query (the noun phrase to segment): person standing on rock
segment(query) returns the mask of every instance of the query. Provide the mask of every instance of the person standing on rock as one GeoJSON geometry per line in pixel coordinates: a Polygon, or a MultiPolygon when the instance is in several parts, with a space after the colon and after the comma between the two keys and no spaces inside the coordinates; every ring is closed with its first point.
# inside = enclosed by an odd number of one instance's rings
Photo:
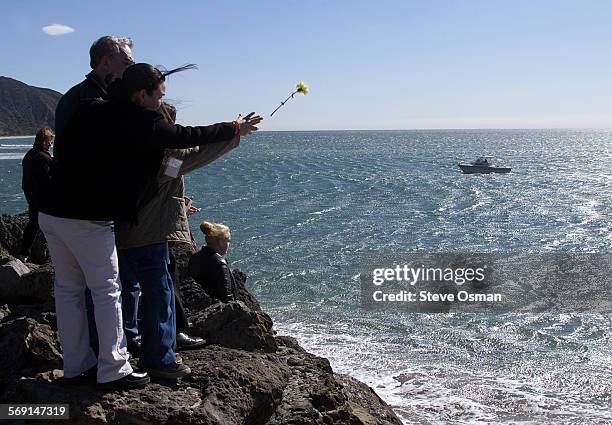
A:
{"type": "Polygon", "coordinates": [[[51,156],[50,151],[55,135],[53,131],[48,127],[44,127],[37,132],[33,147],[27,152],[22,161],[22,189],[25,195],[28,205],[28,209],[29,221],[24,231],[21,246],[21,254],[26,261],[31,253],[32,246],[39,230],[38,217],[42,195],[49,188],[50,172],[53,160],[51,156]]]}
{"type": "MultiPolygon", "coordinates": [[[[159,265],[165,261],[173,284],[176,337],[176,349],[195,349],[205,345],[204,339],[187,335],[189,324],[184,308],[180,291],[178,274],[176,268],[176,259],[166,245],[172,243],[182,244],[190,247],[193,253],[191,233],[189,229],[188,216],[195,211],[185,193],[184,175],[212,162],[239,145],[240,137],[236,137],[224,141],[188,149],[170,149],[166,150],[162,166],[159,171],[159,184],[151,198],[139,211],[139,219],[137,224],[124,221],[116,223],[116,241],[119,259],[119,269],[122,286],[122,306],[124,329],[128,342],[128,351],[139,352],[141,347],[135,340],[142,329],[153,324],[148,323],[138,324],[138,306],[140,298],[140,279],[152,279],[152,275],[143,271],[152,267],[150,263],[159,265]],[[158,245],[164,245],[163,251],[168,253],[161,258],[152,257],[151,252],[163,252],[154,248],[158,245]]],[[[176,121],[176,108],[164,102],[159,110],[173,126],[176,121]]],[[[149,281],[144,285],[152,285],[149,281]]]]}
{"type": "MultiPolygon", "coordinates": [[[[56,142],[55,153],[57,161],[56,171],[53,175],[51,195],[39,214],[39,223],[46,237],[56,274],[55,293],[58,332],[64,355],[64,369],[66,376],[76,376],[97,364],[95,354],[89,345],[86,315],[84,305],[84,288],[89,286],[94,301],[99,346],[97,383],[126,386],[137,386],[147,384],[149,376],[134,373],[129,361],[123,329],[117,251],[115,245],[114,221],[138,222],[138,211],[147,196],[149,186],[157,184],[157,175],[166,148],[187,148],[223,141],[255,132],[262,117],[252,115],[229,122],[197,127],[171,126],[157,110],[165,93],[166,76],[189,68],[183,67],[163,72],[148,64],[141,63],[128,67],[117,85],[117,95],[108,101],[82,105],[62,132],[62,139],[56,142]]],[[[160,376],[178,378],[191,372],[187,366],[176,361],[172,322],[172,288],[166,271],[157,285],[143,286],[143,321],[154,324],[152,334],[143,336],[143,351],[152,359],[141,363],[149,372],[160,376]]]]}
{"type": "MultiPolygon", "coordinates": [[[[67,125],[74,117],[80,105],[106,99],[109,97],[108,90],[113,81],[121,77],[126,68],[134,63],[132,48],[133,44],[132,40],[126,37],[104,36],[96,40],[91,46],[89,51],[91,72],[86,75],[84,80],[67,91],[61,98],[56,108],[55,115],[55,130],[57,134],[56,143],[62,144],[63,131],[67,125]]],[[[86,305],[88,316],[88,322],[91,346],[96,354],[98,350],[98,343],[93,302],[89,288],[86,288],[86,305]]],[[[82,143],[88,143],[86,137],[82,143]]]]}
{"type": "Polygon", "coordinates": [[[228,263],[225,257],[229,249],[231,238],[230,230],[228,226],[222,224],[203,221],[200,225],[200,229],[205,234],[206,245],[199,251],[190,258],[188,266],[189,273],[202,287],[208,295],[223,302],[233,301],[238,299],[238,289],[228,263]]]}

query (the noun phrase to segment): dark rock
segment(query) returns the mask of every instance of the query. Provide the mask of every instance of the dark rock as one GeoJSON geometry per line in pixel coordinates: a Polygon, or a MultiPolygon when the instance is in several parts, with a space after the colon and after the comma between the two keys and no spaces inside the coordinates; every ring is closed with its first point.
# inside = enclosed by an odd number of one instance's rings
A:
{"type": "Polygon", "coordinates": [[[354,383],[344,380],[333,373],[328,360],[308,353],[287,349],[280,353],[286,360],[292,374],[283,393],[283,399],[275,413],[268,421],[268,425],[342,424],[369,425],[385,425],[390,424],[401,425],[401,421],[373,392],[370,388],[363,384],[352,390],[346,388],[354,383]]]}
{"type": "Polygon", "coordinates": [[[104,393],[97,391],[92,385],[70,386],[61,383],[61,373],[50,372],[19,381],[16,394],[16,402],[69,403],[72,421],[76,423],[92,423],[97,420],[109,423],[200,424],[265,424],[272,415],[281,401],[284,387],[290,374],[289,368],[277,357],[260,353],[253,353],[217,347],[183,353],[184,360],[194,371],[178,382],[156,381],[142,389],[104,393]]]}
{"type": "Polygon", "coordinates": [[[401,424],[400,420],[384,401],[376,394],[374,390],[362,382],[346,374],[335,374],[334,377],[342,386],[342,390],[347,399],[353,413],[360,421],[355,423],[367,425],[401,424]]]}
{"type": "Polygon", "coordinates": [[[0,370],[4,371],[0,377],[0,401],[13,401],[16,381],[22,376],[31,376],[36,373],[60,367],[62,363],[62,357],[56,334],[49,325],[40,324],[33,319],[25,317],[21,317],[10,321],[4,321],[0,323],[0,370]]]}
{"type": "Polygon", "coordinates": [[[282,335],[283,336],[276,336],[275,339],[277,343],[278,346],[284,347],[291,348],[298,351],[305,352],[305,350],[299,345],[298,341],[294,337],[282,335]]]}
{"type": "Polygon", "coordinates": [[[256,311],[263,312],[262,308],[255,297],[250,293],[246,287],[247,275],[238,269],[234,269],[233,274],[238,291],[238,300],[242,302],[250,309],[256,311]]]}
{"type": "MultiPolygon", "coordinates": [[[[27,213],[13,215],[0,215],[0,251],[4,251],[14,257],[20,257],[22,236],[29,219],[27,213]]],[[[47,245],[42,231],[39,231],[32,247],[30,256],[28,261],[37,264],[43,264],[50,261],[47,249],[47,245]]]]}
{"type": "Polygon", "coordinates": [[[36,320],[26,317],[23,317],[8,321],[0,323],[0,369],[7,371],[20,371],[27,375],[24,369],[42,371],[61,366],[61,353],[56,333],[48,324],[39,324],[36,320]]]}
{"type": "Polygon", "coordinates": [[[207,295],[200,285],[195,282],[192,278],[186,277],[181,277],[180,288],[183,300],[183,304],[187,312],[187,316],[191,316],[219,302],[219,301],[207,295]]]}
{"type": "Polygon", "coordinates": [[[193,373],[176,382],[158,380],[142,389],[110,392],[99,392],[91,385],[71,386],[61,383],[61,371],[51,371],[18,381],[13,403],[66,403],[70,405],[71,422],[83,424],[101,422],[109,423],[202,424],[273,424],[309,424],[401,425],[399,419],[370,388],[346,375],[334,375],[327,360],[307,353],[290,350],[276,354],[254,353],[214,346],[206,349],[183,353],[184,360],[192,369],[193,373]]]}
{"type": "Polygon", "coordinates": [[[234,301],[229,303],[218,303],[211,306],[193,316],[192,320],[194,333],[204,338],[209,344],[217,344],[227,347],[251,351],[258,350],[273,352],[277,350],[277,346],[274,336],[272,319],[265,313],[251,310],[243,303],[239,301],[234,301]]]}
{"type": "Polygon", "coordinates": [[[10,257],[2,257],[0,260],[0,303],[21,303],[28,304],[44,302],[51,302],[53,299],[53,279],[54,273],[51,264],[42,265],[30,264],[29,267],[17,259],[10,257]]]}
{"type": "Polygon", "coordinates": [[[21,284],[24,289],[23,290],[24,296],[37,300],[53,304],[54,302],[53,292],[54,284],[54,270],[51,263],[47,263],[40,265],[36,265],[28,263],[31,269],[31,272],[23,276],[21,284]]]}
{"type": "Polygon", "coordinates": [[[29,304],[7,305],[9,313],[2,321],[10,321],[19,318],[27,317],[35,320],[36,322],[50,326],[53,331],[57,331],[57,326],[53,303],[41,303],[37,304],[29,304]]]}
{"type": "Polygon", "coordinates": [[[176,261],[176,266],[181,279],[181,280],[188,275],[187,270],[188,263],[191,256],[195,251],[195,248],[190,244],[185,243],[181,242],[168,242],[169,249],[174,256],[176,261]]]}
{"type": "Polygon", "coordinates": [[[21,277],[31,272],[29,268],[19,260],[11,257],[2,257],[0,260],[0,302],[4,303],[11,302],[16,298],[18,299],[19,295],[18,293],[21,289],[21,277]]]}

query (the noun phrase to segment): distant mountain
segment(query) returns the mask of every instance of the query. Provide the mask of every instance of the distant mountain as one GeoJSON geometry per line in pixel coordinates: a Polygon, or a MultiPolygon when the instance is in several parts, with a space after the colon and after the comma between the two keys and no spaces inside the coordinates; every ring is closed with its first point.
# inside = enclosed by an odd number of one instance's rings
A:
{"type": "Polygon", "coordinates": [[[34,135],[39,128],[46,126],[53,128],[55,109],[62,94],[51,89],[34,87],[14,79],[0,76],[0,136],[11,136],[34,135]]]}

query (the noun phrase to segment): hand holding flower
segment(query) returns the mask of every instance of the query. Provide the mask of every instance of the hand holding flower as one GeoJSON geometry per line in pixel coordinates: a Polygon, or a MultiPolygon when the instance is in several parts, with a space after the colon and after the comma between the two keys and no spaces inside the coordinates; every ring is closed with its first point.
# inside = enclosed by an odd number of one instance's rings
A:
{"type": "Polygon", "coordinates": [[[258,130],[257,124],[258,124],[264,119],[260,116],[255,114],[255,112],[251,112],[251,113],[243,117],[239,115],[235,122],[239,129],[239,135],[244,136],[252,133],[258,130]]]}

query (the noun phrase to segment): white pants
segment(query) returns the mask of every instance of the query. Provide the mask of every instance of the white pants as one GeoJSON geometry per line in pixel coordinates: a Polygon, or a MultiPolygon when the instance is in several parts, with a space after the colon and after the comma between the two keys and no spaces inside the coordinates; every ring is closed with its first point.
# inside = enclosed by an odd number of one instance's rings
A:
{"type": "Polygon", "coordinates": [[[69,378],[77,376],[98,363],[97,381],[101,383],[113,381],[130,374],[133,370],[129,363],[125,337],[123,331],[121,307],[121,289],[118,277],[118,262],[112,222],[77,220],[56,217],[39,212],[39,225],[45,236],[55,271],[55,284],[54,289],[58,331],[64,359],[64,376],[69,378]],[[95,309],[95,317],[99,342],[98,360],[90,346],[88,324],[85,305],[85,285],[90,289],[95,309]]]}

